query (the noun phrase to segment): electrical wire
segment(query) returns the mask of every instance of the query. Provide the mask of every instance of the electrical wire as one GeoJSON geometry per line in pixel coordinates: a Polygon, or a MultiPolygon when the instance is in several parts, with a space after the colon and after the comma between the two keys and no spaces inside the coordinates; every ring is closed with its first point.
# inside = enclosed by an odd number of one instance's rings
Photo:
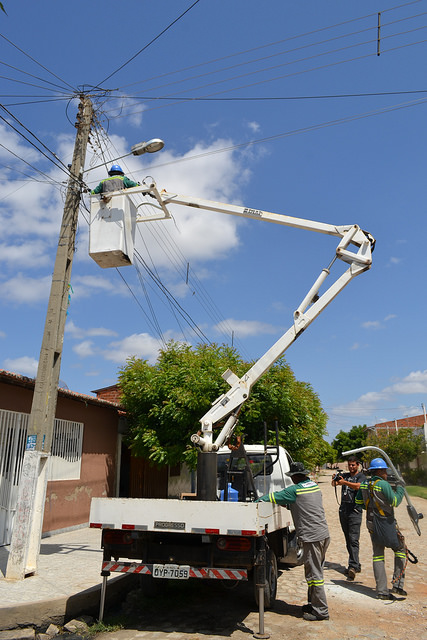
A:
{"type": "Polygon", "coordinates": [[[132,96],[133,99],[139,99],[148,101],[167,100],[173,99],[185,101],[237,101],[285,101],[302,100],[325,99],[345,98],[366,97],[392,96],[397,95],[406,95],[427,93],[427,89],[423,90],[410,90],[390,91],[368,92],[337,94],[326,94],[294,96],[261,96],[239,97],[193,97],[163,96],[152,97],[146,96],[132,96]]]}
{"type": "Polygon", "coordinates": [[[74,87],[51,71],[46,67],[40,63],[34,58],[24,51],[10,40],[4,35],[0,33],[0,37],[1,37],[11,45],[18,50],[24,55],[31,60],[50,74],[62,83],[69,87],[74,93],[75,91],[74,87]]]}
{"type": "MultiPolygon", "coordinates": [[[[170,86],[209,76],[227,71],[267,60],[317,46],[326,44],[334,41],[363,33],[367,31],[373,31],[375,27],[370,27],[365,29],[354,32],[343,34],[321,41],[307,44],[302,46],[271,54],[257,59],[244,61],[233,65],[194,76],[176,80],[162,85],[146,88],[146,92],[158,90],[170,86]]],[[[333,49],[295,60],[289,61],[276,65],[267,67],[254,71],[229,78],[226,80],[220,80],[213,84],[221,83],[225,81],[233,80],[250,75],[267,71],[284,66],[306,61],[321,56],[325,56],[357,47],[370,44],[377,41],[377,34],[374,38],[335,49],[333,49]]],[[[382,36],[381,40],[408,34],[427,27],[423,26],[409,30],[382,36]]],[[[413,17],[419,17],[427,14],[426,12],[413,17]]],[[[411,19],[407,17],[400,20],[406,20],[411,19]]],[[[211,85],[203,85],[203,87],[211,85]]]]}
{"type": "MultiPolygon", "coordinates": [[[[126,286],[139,307],[146,319],[153,332],[153,333],[157,333],[157,329],[155,325],[152,321],[149,315],[148,315],[130,286],[119,269],[116,267],[115,269],[118,274],[123,281],[126,286]]],[[[159,336],[159,337],[161,341],[161,337],[159,336]]]]}
{"type": "Polygon", "coordinates": [[[70,172],[68,168],[59,158],[56,154],[52,151],[32,132],[15,116],[4,106],[0,104],[0,108],[1,108],[12,118],[40,144],[46,150],[52,155],[55,160],[54,161],[45,154],[25,136],[14,127],[5,119],[1,115],[0,118],[3,120],[10,126],[20,135],[26,140],[35,148],[58,168],[65,172],[68,178],[70,172]]]}
{"type": "MultiPolygon", "coordinates": [[[[147,79],[142,81],[138,81],[121,87],[118,90],[139,84],[148,81],[157,79],[212,64],[238,56],[243,55],[281,44],[328,30],[336,28],[372,17],[377,16],[377,12],[362,16],[309,31],[304,33],[291,36],[281,40],[266,44],[218,58],[205,62],[189,66],[182,69],[167,72],[147,79]]],[[[383,14],[400,8],[419,3],[422,0],[416,0],[405,4],[396,6],[382,11],[383,14]]],[[[383,26],[399,22],[399,19],[390,23],[383,23],[383,26]]],[[[419,16],[424,14],[415,14],[419,16]]],[[[403,20],[409,18],[403,18],[403,20]]],[[[378,27],[372,27],[374,29],[378,27]]]]}
{"type": "MultiPolygon", "coordinates": [[[[141,227],[142,226],[138,225],[138,229],[140,238],[144,246],[145,251],[149,258],[153,269],[157,276],[159,275],[153,259],[149,248],[141,231],[141,227]]],[[[179,319],[179,317],[176,313],[170,301],[168,301],[169,307],[173,316],[179,327],[184,340],[188,341],[183,327],[179,319]]]]}
{"type": "MultiPolygon", "coordinates": [[[[67,93],[70,91],[65,87],[57,84],[35,75],[2,61],[0,61],[0,64],[18,72],[21,73],[50,85],[67,93]]],[[[47,89],[48,91],[48,87],[41,87],[47,89]]],[[[36,86],[38,85],[33,85],[36,86]]]]}
{"type": "Polygon", "coordinates": [[[211,342],[197,324],[185,310],[163,283],[150,268],[140,253],[135,249],[135,255],[145,269],[147,273],[160,290],[172,303],[177,311],[198,337],[209,344],[211,344],[211,342]]]}
{"type": "Polygon", "coordinates": [[[62,184],[58,181],[52,178],[40,170],[29,163],[10,149],[9,149],[4,145],[0,142],[0,147],[4,148],[9,153],[17,158],[23,162],[28,166],[41,175],[45,177],[49,181],[54,184],[58,185],[62,187],[62,184]]]}
{"type": "Polygon", "coordinates": [[[64,101],[69,101],[69,98],[57,98],[34,100],[30,101],[28,100],[20,102],[5,103],[4,106],[9,107],[18,106],[22,106],[38,104],[43,104],[64,101]]]}
{"type": "MultiPolygon", "coordinates": [[[[245,85],[236,86],[203,96],[204,97],[212,97],[235,91],[242,89],[247,89],[251,87],[292,77],[315,71],[323,70],[332,67],[351,62],[357,61],[371,57],[375,55],[374,53],[368,53],[348,59],[333,62],[302,70],[296,71],[271,78],[261,80],[245,85]]],[[[186,101],[182,99],[177,96],[169,96],[173,100],[182,100],[181,102],[173,102],[153,107],[146,107],[142,110],[127,112],[119,116],[109,116],[115,119],[122,117],[127,117],[144,112],[145,113],[152,110],[176,105],[186,101]]],[[[383,51],[385,53],[420,44],[425,43],[427,38],[419,41],[391,48],[383,51]]],[[[197,90],[237,78],[230,78],[224,81],[219,81],[191,89],[197,90]]],[[[250,75],[260,72],[256,71],[244,75],[250,75]]],[[[310,56],[310,58],[315,58],[319,56],[310,56]]],[[[187,98],[189,102],[193,98],[187,98]]],[[[421,28],[427,28],[426,25],[421,28]]],[[[284,63],[287,64],[294,64],[292,63],[284,63]]],[[[179,93],[186,93],[184,91],[179,93]]]]}
{"type": "Polygon", "coordinates": [[[151,165],[150,169],[158,168],[210,156],[231,151],[258,144],[271,142],[282,138],[318,130],[329,127],[344,124],[365,118],[380,115],[398,110],[415,106],[425,103],[427,99],[418,99],[407,103],[402,103],[354,115],[296,129],[286,132],[266,137],[221,148],[176,159],[166,162],[151,165]]]}

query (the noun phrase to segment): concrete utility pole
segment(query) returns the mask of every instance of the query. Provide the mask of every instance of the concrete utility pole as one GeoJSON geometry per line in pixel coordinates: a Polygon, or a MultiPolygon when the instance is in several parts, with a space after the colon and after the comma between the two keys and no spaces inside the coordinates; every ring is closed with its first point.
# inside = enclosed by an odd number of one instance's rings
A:
{"type": "Polygon", "coordinates": [[[7,579],[21,579],[36,572],[40,546],[47,482],[47,463],[50,456],[57,402],[58,387],[70,281],[81,192],[81,183],[93,112],[91,100],[85,96],[81,96],[76,126],[77,132],[60,233],[40,354],[28,430],[26,447],[20,481],[17,508],[15,516],[6,575],[7,579]]]}

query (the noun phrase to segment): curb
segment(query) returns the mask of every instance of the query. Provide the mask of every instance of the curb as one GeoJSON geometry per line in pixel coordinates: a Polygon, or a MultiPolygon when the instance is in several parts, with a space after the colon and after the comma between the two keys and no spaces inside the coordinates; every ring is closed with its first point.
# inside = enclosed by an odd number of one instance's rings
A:
{"type": "MultiPolygon", "coordinates": [[[[0,631],[27,627],[46,628],[51,624],[62,625],[71,619],[83,614],[93,615],[97,619],[99,612],[101,584],[95,586],[71,596],[37,602],[36,601],[8,607],[0,607],[0,631]]],[[[106,608],[114,604],[130,590],[135,587],[135,575],[121,575],[108,580],[106,594],[106,608]]]]}

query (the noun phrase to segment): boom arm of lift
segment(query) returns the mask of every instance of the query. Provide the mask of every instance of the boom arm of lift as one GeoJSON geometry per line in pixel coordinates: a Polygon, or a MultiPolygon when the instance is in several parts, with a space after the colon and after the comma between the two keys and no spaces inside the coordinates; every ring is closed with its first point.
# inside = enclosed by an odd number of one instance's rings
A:
{"type": "Polygon", "coordinates": [[[369,269],[372,263],[372,253],[375,243],[373,237],[355,224],[338,226],[289,216],[246,207],[210,201],[157,190],[155,182],[127,190],[127,193],[144,193],[157,200],[157,204],[145,201],[141,206],[148,204],[160,210],[160,214],[148,215],[137,215],[137,222],[151,221],[157,219],[170,218],[168,205],[179,205],[279,224],[295,228],[313,231],[337,237],[339,240],[334,257],[328,267],[323,269],[294,313],[293,324],[271,348],[240,378],[228,369],[222,376],[230,386],[230,390],[215,400],[209,410],[201,419],[201,433],[194,434],[190,440],[204,452],[217,451],[231,436],[236,425],[241,406],[248,398],[252,387],[265,372],[269,369],[297,338],[354,277],[369,269]],[[337,278],[326,291],[319,295],[320,288],[329,275],[333,263],[338,259],[349,265],[346,270],[337,278]],[[225,424],[213,442],[213,429],[216,424],[225,420],[225,424]]]}

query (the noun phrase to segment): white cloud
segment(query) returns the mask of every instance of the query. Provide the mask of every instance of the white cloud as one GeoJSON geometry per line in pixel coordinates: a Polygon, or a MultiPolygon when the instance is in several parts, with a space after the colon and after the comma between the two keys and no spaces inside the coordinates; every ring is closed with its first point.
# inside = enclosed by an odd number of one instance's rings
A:
{"type": "Polygon", "coordinates": [[[234,331],[236,338],[244,338],[250,336],[264,334],[273,334],[277,333],[278,329],[270,324],[258,321],[242,320],[238,320],[231,318],[219,322],[214,328],[217,332],[229,334],[232,331],[234,331]]]}
{"type": "Polygon", "coordinates": [[[6,338],[6,335],[8,335],[4,332],[0,330],[0,338],[6,338]]]}
{"type": "Polygon", "coordinates": [[[116,331],[102,327],[96,327],[85,329],[76,326],[73,320],[69,319],[66,324],[65,331],[70,334],[70,336],[77,339],[81,339],[85,337],[111,337],[117,335],[116,331]]]}
{"type": "Polygon", "coordinates": [[[146,333],[141,333],[128,336],[122,340],[110,343],[108,350],[104,351],[104,358],[124,365],[127,358],[133,356],[153,362],[157,359],[159,350],[162,346],[161,342],[146,333]]]}
{"type": "Polygon", "coordinates": [[[3,364],[3,368],[14,373],[31,377],[35,377],[37,373],[38,364],[37,360],[31,357],[27,356],[24,356],[16,358],[8,358],[4,360],[3,364]]]}
{"type": "MultiPolygon", "coordinates": [[[[411,372],[403,378],[396,381],[392,384],[379,391],[371,391],[364,394],[355,400],[341,405],[337,405],[327,412],[331,415],[348,416],[348,417],[357,416],[363,417],[375,414],[375,412],[381,409],[381,405],[385,404],[392,405],[397,408],[397,404],[396,397],[403,395],[412,395],[414,394],[427,395],[427,370],[411,372]]],[[[412,415],[416,415],[420,413],[420,409],[415,409],[412,415]]],[[[408,407],[404,406],[404,411],[408,413],[408,407]]]]}
{"type": "Polygon", "coordinates": [[[40,266],[44,266],[50,263],[52,259],[50,252],[50,247],[44,242],[35,240],[31,242],[15,244],[5,243],[0,244],[0,262],[8,263],[12,268],[16,265],[22,268],[33,268],[35,265],[40,266]]]}
{"type": "Polygon", "coordinates": [[[387,391],[391,394],[427,394],[427,370],[419,371],[411,372],[409,375],[384,390],[387,391]]]}
{"type": "Polygon", "coordinates": [[[115,100],[113,100],[108,112],[110,117],[120,116],[122,119],[126,118],[131,125],[135,127],[140,127],[142,122],[143,113],[147,107],[131,98],[125,96],[121,96],[115,100]]]}
{"type": "Polygon", "coordinates": [[[93,342],[89,340],[85,340],[78,344],[74,346],[73,345],[73,350],[79,357],[83,358],[95,355],[95,351],[93,347],[93,342]]]}
{"type": "Polygon", "coordinates": [[[73,295],[75,295],[76,299],[81,298],[86,298],[97,293],[108,293],[114,295],[119,294],[123,295],[129,293],[126,287],[116,281],[113,283],[110,277],[86,275],[76,275],[72,280],[73,295]]]}
{"type": "Polygon", "coordinates": [[[384,326],[383,322],[387,322],[397,317],[396,314],[389,314],[382,320],[384,321],[368,321],[364,322],[361,326],[366,329],[374,329],[374,330],[378,329],[382,329],[385,327],[384,326]]]}
{"type": "Polygon", "coordinates": [[[255,133],[259,131],[260,129],[260,124],[254,121],[250,121],[252,122],[248,122],[248,125],[249,129],[255,133]]]}
{"type": "Polygon", "coordinates": [[[18,304],[30,304],[45,300],[49,294],[52,279],[50,275],[40,278],[34,278],[27,276],[22,273],[18,273],[17,275],[0,284],[0,295],[2,298],[18,304]]]}
{"type": "Polygon", "coordinates": [[[377,329],[381,328],[381,323],[378,321],[365,321],[367,322],[363,322],[361,326],[364,328],[369,329],[377,329]]]}

